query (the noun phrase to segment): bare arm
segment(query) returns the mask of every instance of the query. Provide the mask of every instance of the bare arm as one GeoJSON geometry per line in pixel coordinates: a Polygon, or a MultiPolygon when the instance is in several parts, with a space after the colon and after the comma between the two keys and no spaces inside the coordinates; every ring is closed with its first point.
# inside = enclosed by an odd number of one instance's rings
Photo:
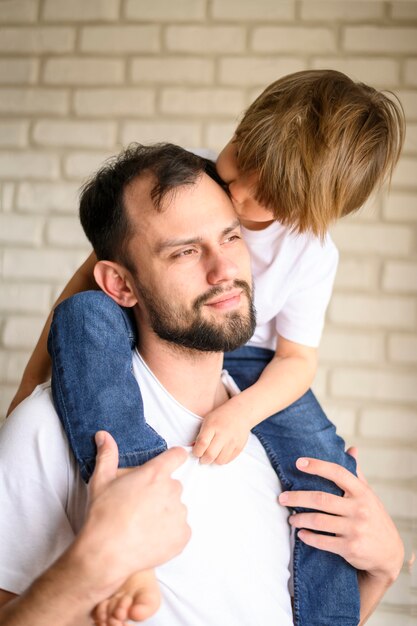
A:
{"type": "Polygon", "coordinates": [[[185,449],[173,448],[144,465],[116,478],[118,459],[117,446],[109,434],[103,432],[103,442],[98,453],[96,468],[90,484],[91,502],[86,522],[74,542],[62,556],[19,597],[6,591],[0,591],[0,626],[44,626],[49,623],[58,626],[83,626],[92,623],[88,617],[96,604],[110,596],[132,572],[157,566],[181,552],[190,537],[190,530],[186,522],[186,508],[180,501],[181,487],[179,482],[171,478],[172,472],[183,463],[187,456],[185,449]]]}
{"type": "Polygon", "coordinates": [[[71,296],[82,291],[98,288],[93,276],[93,270],[97,260],[95,254],[91,253],[87,259],[80,267],[68,283],[53,306],[53,308],[47,319],[35,348],[25,368],[20,385],[12,401],[8,410],[7,415],[23,400],[30,395],[36,386],[49,378],[51,369],[50,358],[47,349],[47,340],[51,324],[53,312],[54,308],[62,301],[71,296]]]}
{"type": "MultiPolygon", "coordinates": [[[[337,484],[345,493],[343,497],[321,492],[298,491],[282,493],[279,498],[280,503],[290,507],[303,507],[319,510],[323,513],[301,513],[290,516],[289,521],[293,527],[303,529],[299,531],[299,538],[308,545],[338,554],[344,558],[359,571],[359,584],[361,604],[361,626],[367,621],[386,591],[398,577],[404,560],[404,547],[396,527],[379,499],[367,483],[358,468],[358,478],[344,468],[336,464],[308,458],[306,466],[297,461],[297,468],[308,473],[318,475],[328,479],[337,484]],[[333,533],[333,536],[318,534],[305,529],[333,533]]],[[[356,457],[356,450],[351,448],[350,453],[356,457]]]]}
{"type": "Polygon", "coordinates": [[[287,407],[303,395],[309,388],[314,378],[317,367],[317,349],[292,342],[278,335],[278,342],[275,356],[265,368],[257,382],[205,416],[204,420],[192,452],[204,463],[214,462],[221,464],[230,462],[240,453],[246,443],[251,429],[270,416],[287,407]]]}

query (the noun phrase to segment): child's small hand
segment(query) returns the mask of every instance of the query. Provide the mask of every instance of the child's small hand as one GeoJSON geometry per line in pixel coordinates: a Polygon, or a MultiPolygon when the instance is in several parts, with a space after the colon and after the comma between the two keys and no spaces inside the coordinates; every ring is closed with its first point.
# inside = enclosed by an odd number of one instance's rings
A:
{"type": "Polygon", "coordinates": [[[242,450],[247,442],[250,431],[250,426],[243,415],[238,413],[226,403],[208,414],[205,417],[193,448],[193,454],[200,458],[200,462],[204,464],[209,464],[213,462],[220,464],[226,464],[235,459],[242,450]]]}

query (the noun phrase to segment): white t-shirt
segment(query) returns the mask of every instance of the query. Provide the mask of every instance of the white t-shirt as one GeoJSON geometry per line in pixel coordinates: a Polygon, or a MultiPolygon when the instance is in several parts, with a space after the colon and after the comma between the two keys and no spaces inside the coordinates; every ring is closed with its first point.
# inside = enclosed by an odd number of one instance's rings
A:
{"type": "Polygon", "coordinates": [[[338,250],[328,234],[323,243],[317,238],[308,234],[295,234],[277,221],[263,230],[255,232],[242,227],[243,235],[250,251],[255,290],[255,305],[257,313],[257,323],[255,331],[248,345],[267,348],[275,350],[277,334],[291,341],[316,348],[319,344],[324,323],[325,312],[331,295],[338,262],[338,250]]]}
{"type": "MultiPolygon", "coordinates": [[[[156,570],[163,596],[162,606],[156,616],[145,622],[149,626],[250,626],[256,623],[289,626],[293,623],[288,589],[290,548],[287,512],[277,502],[280,485],[262,447],[252,434],[247,445],[236,460],[224,466],[204,466],[191,456],[176,473],[184,487],[183,498],[188,508],[192,537],[182,554],[156,570]]],[[[0,433],[0,588],[19,594],[69,545],[80,526],[86,503],[86,487],[82,482],[52,404],[49,387],[44,385],[16,409],[0,433]]],[[[188,445],[194,440],[202,419],[179,404],[156,379],[137,353],[133,354],[134,373],[140,382],[147,420],[171,445],[188,445]]],[[[232,386],[230,377],[224,378],[232,386]]]]}

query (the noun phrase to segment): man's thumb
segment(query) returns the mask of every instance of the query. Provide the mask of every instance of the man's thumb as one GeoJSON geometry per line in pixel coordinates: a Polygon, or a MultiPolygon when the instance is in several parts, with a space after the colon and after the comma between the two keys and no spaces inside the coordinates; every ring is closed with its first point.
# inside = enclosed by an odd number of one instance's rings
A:
{"type": "Polygon", "coordinates": [[[93,500],[110,482],[116,478],[116,474],[118,467],[118,447],[113,437],[107,431],[98,431],[95,436],[97,448],[96,464],[94,472],[91,478],[89,486],[90,490],[90,496],[93,500]]]}

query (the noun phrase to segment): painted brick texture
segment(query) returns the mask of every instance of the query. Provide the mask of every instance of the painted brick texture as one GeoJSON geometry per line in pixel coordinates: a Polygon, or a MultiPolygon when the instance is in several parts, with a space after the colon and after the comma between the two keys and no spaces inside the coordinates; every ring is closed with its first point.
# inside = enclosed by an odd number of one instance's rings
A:
{"type": "MultiPolygon", "coordinates": [[[[202,146],[218,151],[230,138],[242,112],[267,84],[290,72],[312,68],[333,68],[347,73],[355,79],[395,92],[402,102],[407,121],[406,145],[389,192],[385,189],[357,215],[343,220],[331,230],[342,256],[320,351],[320,367],[313,389],[349,444],[358,446],[363,469],[398,524],[408,547],[417,523],[417,193],[417,1],[390,0],[92,0],[0,0],[0,420],[4,416],[46,315],[63,286],[90,250],[77,218],[79,186],[105,159],[133,140],[148,143],[167,140],[188,147],[202,146]]],[[[369,622],[371,626],[409,625],[413,605],[417,605],[417,580],[404,571],[369,622]]]]}

